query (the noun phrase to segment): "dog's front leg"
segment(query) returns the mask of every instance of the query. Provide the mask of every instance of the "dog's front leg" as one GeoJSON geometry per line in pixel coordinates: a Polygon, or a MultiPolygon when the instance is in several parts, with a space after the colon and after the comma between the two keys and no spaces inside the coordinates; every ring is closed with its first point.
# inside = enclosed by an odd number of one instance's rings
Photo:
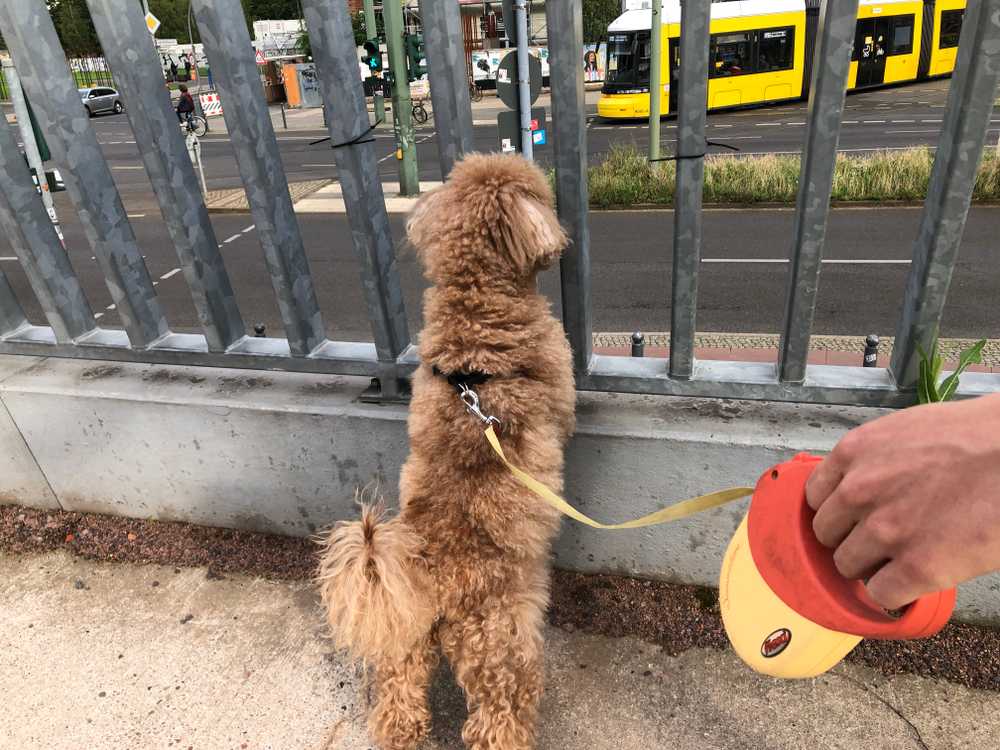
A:
{"type": "Polygon", "coordinates": [[[427,703],[427,689],[439,659],[435,634],[430,633],[416,645],[413,651],[401,662],[382,662],[376,666],[377,700],[369,718],[369,732],[383,750],[413,750],[426,735],[430,726],[430,713],[427,703]]]}

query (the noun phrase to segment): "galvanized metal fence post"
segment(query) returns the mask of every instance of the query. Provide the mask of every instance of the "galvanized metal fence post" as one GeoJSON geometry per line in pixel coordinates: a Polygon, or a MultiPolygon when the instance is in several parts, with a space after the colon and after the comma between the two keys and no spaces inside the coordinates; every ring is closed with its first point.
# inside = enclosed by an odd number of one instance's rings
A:
{"type": "Polygon", "coordinates": [[[800,180],[783,330],[780,338],[778,372],[781,382],[802,382],[805,378],[831,194],[836,164],[839,136],[852,49],[855,37],[858,0],[822,0],[809,99],[809,114],[801,164],[800,180]]]}
{"type": "Polygon", "coordinates": [[[421,0],[420,7],[423,24],[425,50],[437,138],[442,179],[446,179],[457,160],[463,155],[473,150],[473,125],[468,78],[465,63],[460,5],[456,0],[421,0]]]}
{"type": "Polygon", "coordinates": [[[192,0],[192,7],[223,105],[223,112],[248,200],[270,273],[290,350],[293,355],[306,356],[326,342],[326,334],[267,104],[265,100],[242,6],[238,0],[192,0]]]}
{"type": "Polygon", "coordinates": [[[69,343],[93,331],[97,326],[93,313],[54,227],[34,186],[27,166],[22,158],[10,128],[3,126],[0,130],[0,226],[9,240],[17,256],[58,342],[69,343]]]}
{"type": "Polygon", "coordinates": [[[677,123],[678,132],[674,227],[672,296],[671,305],[671,341],[669,371],[671,378],[688,379],[693,375],[698,283],[702,231],[702,197],[706,143],[705,130],[707,111],[709,36],[711,4],[702,0],[682,0],[679,80],[680,90],[677,123]]]}
{"type": "MultiPolygon", "coordinates": [[[[356,253],[362,268],[362,282],[379,360],[393,364],[410,344],[410,339],[392,237],[378,173],[377,157],[372,139],[368,138],[371,129],[347,10],[343,3],[329,3],[322,0],[304,0],[303,5],[324,100],[331,112],[329,129],[356,253]]],[[[383,394],[391,386],[382,383],[383,394]]]]}
{"type": "Polygon", "coordinates": [[[155,46],[147,30],[140,7],[129,0],[88,0],[93,21],[108,62],[127,104],[126,112],[138,142],[143,144],[141,154],[203,328],[209,351],[223,351],[244,337],[245,329],[209,216],[164,80],[155,46]]]}
{"type": "Polygon", "coordinates": [[[170,332],[121,199],[84,106],[45,4],[33,2],[0,2],[0,28],[33,104],[33,108],[55,158],[65,167],[64,182],[77,210],[94,254],[104,274],[108,288],[133,348],[151,347],[170,332]]]}
{"type": "Polygon", "coordinates": [[[553,113],[551,126],[553,133],[556,195],[558,216],[571,241],[561,260],[561,293],[563,321],[573,352],[574,367],[578,375],[586,373],[590,366],[592,354],[592,312],[590,266],[590,236],[588,224],[589,198],[587,171],[586,108],[583,75],[578,58],[583,47],[582,0],[562,0],[546,3],[546,21],[548,29],[559,29],[549,37],[550,84],[553,113]]]}
{"type": "Polygon", "coordinates": [[[919,347],[929,351],[937,335],[969,208],[1000,76],[1000,0],[981,0],[968,3],[962,29],[960,43],[941,134],[905,294],[902,313],[894,344],[890,369],[897,386],[906,390],[915,389],[918,377],[919,347]]]}

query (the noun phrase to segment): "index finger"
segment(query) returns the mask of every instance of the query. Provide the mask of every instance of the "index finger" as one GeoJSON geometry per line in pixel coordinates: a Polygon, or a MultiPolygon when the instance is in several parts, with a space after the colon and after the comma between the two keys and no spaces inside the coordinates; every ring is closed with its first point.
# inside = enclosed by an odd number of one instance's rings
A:
{"type": "Polygon", "coordinates": [[[806,483],[806,500],[809,506],[816,512],[833,493],[845,475],[847,466],[840,454],[836,450],[826,457],[813,471],[806,483]]]}

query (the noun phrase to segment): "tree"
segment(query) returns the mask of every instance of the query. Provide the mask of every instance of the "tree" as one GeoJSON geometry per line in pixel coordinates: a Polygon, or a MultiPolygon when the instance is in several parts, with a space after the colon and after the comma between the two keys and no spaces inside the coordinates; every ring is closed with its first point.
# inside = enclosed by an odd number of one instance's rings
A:
{"type": "Polygon", "coordinates": [[[101,48],[85,0],[50,0],[48,5],[52,20],[64,50],[69,57],[79,57],[101,54],[101,48]]]}
{"type": "Polygon", "coordinates": [[[585,43],[598,43],[606,38],[609,25],[621,14],[621,5],[620,0],[583,0],[583,35],[585,43]]]}

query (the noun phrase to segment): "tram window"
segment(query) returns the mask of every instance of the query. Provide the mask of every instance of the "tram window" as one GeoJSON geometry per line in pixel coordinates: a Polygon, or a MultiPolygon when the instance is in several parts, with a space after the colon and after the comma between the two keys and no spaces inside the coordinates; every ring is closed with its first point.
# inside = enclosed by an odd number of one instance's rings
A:
{"type": "Polygon", "coordinates": [[[964,9],[956,10],[943,11],[941,17],[941,25],[939,45],[941,49],[958,47],[964,14],[964,9]]]}
{"type": "Polygon", "coordinates": [[[792,69],[794,65],[794,27],[764,30],[758,32],[758,54],[756,72],[766,72],[792,69]]]}
{"type": "Polygon", "coordinates": [[[750,32],[712,35],[711,39],[710,54],[710,77],[724,77],[748,74],[753,72],[752,47],[752,37],[750,32]]]}
{"type": "Polygon", "coordinates": [[[913,14],[905,16],[899,16],[891,18],[891,32],[890,37],[891,43],[888,55],[896,55],[911,54],[913,51],[913,40],[914,18],[913,14]]]}

